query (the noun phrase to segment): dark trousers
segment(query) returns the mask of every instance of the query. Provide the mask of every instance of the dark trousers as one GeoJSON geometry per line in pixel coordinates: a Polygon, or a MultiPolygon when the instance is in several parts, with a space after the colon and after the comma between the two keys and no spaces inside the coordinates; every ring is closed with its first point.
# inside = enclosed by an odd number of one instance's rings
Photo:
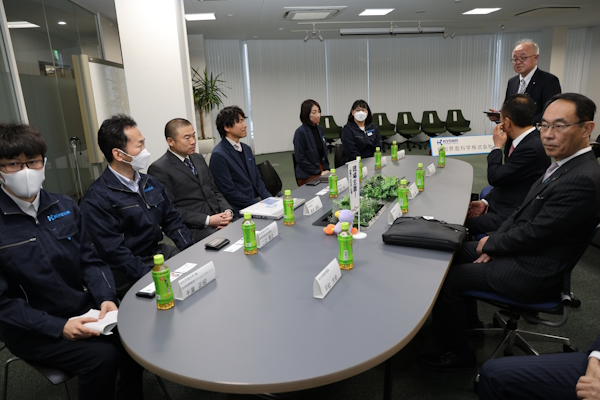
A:
{"type": "Polygon", "coordinates": [[[442,287],[433,309],[433,339],[436,344],[445,349],[468,349],[467,328],[470,323],[478,321],[476,303],[474,299],[462,296],[462,292],[467,289],[497,292],[486,283],[486,270],[494,260],[484,264],[474,264],[473,261],[477,259],[476,249],[478,241],[465,243],[457,252],[442,287]]]}
{"type": "MultiPolygon", "coordinates": [[[[558,400],[577,399],[575,388],[579,378],[586,373],[588,358],[588,352],[548,354],[537,356],[530,356],[508,357],[488,361],[482,366],[479,387],[479,398],[488,400],[513,399],[534,399],[547,400],[554,399],[558,400]]],[[[600,343],[600,336],[592,347],[598,350],[600,343]]]]}
{"type": "Polygon", "coordinates": [[[143,399],[143,391],[142,380],[143,368],[132,359],[122,346],[116,327],[111,335],[71,341],[62,338],[54,338],[46,336],[29,334],[11,335],[11,339],[5,338],[7,346],[11,352],[20,358],[59,368],[72,374],[78,375],[79,388],[78,393],[78,398],[87,400],[126,399],[143,399]],[[117,373],[119,373],[119,380],[117,385],[117,373]]]}
{"type": "Polygon", "coordinates": [[[208,227],[200,229],[196,228],[188,228],[190,233],[190,234],[196,243],[211,235],[217,231],[217,229],[213,227],[209,226],[208,227]]]}

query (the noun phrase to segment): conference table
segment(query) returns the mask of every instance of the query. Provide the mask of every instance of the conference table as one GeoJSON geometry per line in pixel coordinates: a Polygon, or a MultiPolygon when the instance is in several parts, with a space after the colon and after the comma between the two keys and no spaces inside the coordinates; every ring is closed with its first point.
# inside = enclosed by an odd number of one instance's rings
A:
{"type": "MultiPolygon", "coordinates": [[[[146,275],[133,286],[121,303],[118,320],[119,331],[125,348],[137,362],[150,371],[169,380],[186,386],[220,392],[253,394],[290,392],[324,385],[357,375],[387,360],[409,343],[423,325],[431,311],[453,257],[453,252],[384,245],[381,235],[389,228],[387,215],[393,204],[389,205],[382,216],[367,230],[365,239],[353,241],[354,268],[345,272],[324,299],[313,298],[313,280],[338,254],[337,236],[327,236],[314,222],[334,205],[326,193],[321,199],[324,208],[309,216],[304,216],[301,207],[295,210],[295,226],[284,226],[283,219],[277,220],[279,235],[252,256],[245,255],[242,248],[235,252],[205,250],[204,244],[215,237],[226,237],[233,243],[242,238],[241,219],[166,261],[172,271],[189,262],[201,265],[213,261],[217,278],[170,310],[157,310],[156,300],[136,297],[135,293],[152,282],[151,274],[146,275]]],[[[425,179],[425,190],[409,202],[408,216],[431,216],[449,223],[463,224],[467,211],[472,187],[473,171],[471,165],[463,161],[447,158],[445,167],[425,179]]],[[[373,157],[363,160],[370,178],[375,173],[405,177],[413,183],[418,162],[437,165],[437,156],[407,156],[394,163],[387,156],[387,164],[379,172],[373,169],[373,157]]],[[[292,196],[309,200],[328,185],[324,183],[316,186],[303,186],[293,190],[292,196]]],[[[254,219],[257,231],[270,224],[272,220],[254,219]]],[[[336,170],[340,180],[347,175],[347,165],[336,170]]],[[[348,194],[347,189],[338,199],[348,194]]]]}

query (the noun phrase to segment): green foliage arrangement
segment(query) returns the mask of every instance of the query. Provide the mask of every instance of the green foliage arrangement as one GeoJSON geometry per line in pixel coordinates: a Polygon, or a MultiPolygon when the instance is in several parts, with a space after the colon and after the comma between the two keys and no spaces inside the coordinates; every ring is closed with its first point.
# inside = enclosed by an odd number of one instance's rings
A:
{"type": "MultiPolygon", "coordinates": [[[[360,208],[361,226],[368,226],[369,222],[377,213],[381,208],[381,204],[376,199],[366,198],[360,198],[360,208]]],[[[350,201],[349,194],[340,200],[333,200],[334,205],[332,209],[332,214],[327,218],[330,223],[336,224],[338,220],[335,216],[335,212],[343,209],[350,210],[350,201]]],[[[358,216],[357,214],[354,221],[354,225],[356,225],[358,216]]]]}
{"type": "Polygon", "coordinates": [[[224,80],[220,79],[221,73],[214,77],[211,72],[210,77],[205,69],[202,73],[192,67],[193,74],[192,77],[192,86],[195,106],[199,110],[201,122],[201,135],[202,139],[205,139],[204,126],[204,118],[203,113],[210,113],[213,109],[217,108],[223,104],[223,97],[227,97],[220,86],[224,84],[224,80]]]}
{"type": "Polygon", "coordinates": [[[400,184],[400,179],[394,176],[375,175],[368,179],[361,190],[361,196],[363,196],[379,200],[389,200],[397,197],[400,184]]]}

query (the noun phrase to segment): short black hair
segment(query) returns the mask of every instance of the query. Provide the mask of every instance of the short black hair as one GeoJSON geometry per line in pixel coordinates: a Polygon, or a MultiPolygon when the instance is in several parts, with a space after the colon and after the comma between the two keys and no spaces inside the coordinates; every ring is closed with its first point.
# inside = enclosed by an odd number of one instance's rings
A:
{"type": "Polygon", "coordinates": [[[221,137],[224,138],[226,137],[225,127],[232,127],[238,122],[242,119],[247,118],[242,109],[237,106],[228,106],[221,110],[217,116],[216,121],[217,128],[221,137]]]}
{"type": "Polygon", "coordinates": [[[356,100],[353,104],[351,108],[350,112],[348,116],[348,122],[353,122],[354,120],[354,116],[352,115],[352,111],[359,107],[367,109],[368,115],[365,121],[365,126],[367,126],[371,124],[373,119],[372,113],[369,106],[367,102],[363,100],[356,100]]]}
{"type": "Polygon", "coordinates": [[[537,106],[533,100],[528,96],[524,94],[516,94],[508,97],[502,105],[501,112],[503,118],[509,118],[516,126],[522,128],[534,126],[534,118],[537,110],[537,106]]]}
{"type": "Polygon", "coordinates": [[[188,120],[181,118],[176,118],[171,120],[166,124],[165,129],[165,138],[170,138],[174,139],[178,130],[178,129],[192,125],[191,124],[188,120]]]}
{"type": "Polygon", "coordinates": [[[552,103],[557,100],[563,100],[568,101],[574,103],[576,110],[576,115],[578,119],[578,122],[589,121],[593,121],[595,114],[596,110],[596,106],[594,102],[587,97],[583,95],[575,93],[564,93],[562,94],[558,94],[552,97],[546,104],[544,108],[544,113],[548,106],[552,103]]]}
{"type": "Polygon", "coordinates": [[[26,124],[12,123],[2,123],[0,126],[0,158],[13,159],[19,157],[22,153],[28,158],[32,158],[40,155],[45,158],[47,146],[40,132],[35,127],[26,124]]]}
{"type": "Polygon", "coordinates": [[[122,114],[117,114],[108,119],[104,120],[98,132],[98,144],[108,163],[112,162],[113,158],[112,153],[112,149],[115,148],[125,151],[128,140],[124,130],[137,126],[136,122],[129,116],[122,114]]]}
{"type": "Polygon", "coordinates": [[[301,122],[306,125],[312,125],[312,124],[309,117],[313,106],[318,106],[316,107],[320,110],[318,111],[321,112],[321,108],[319,104],[315,100],[309,99],[304,101],[301,105],[300,118],[301,122]]]}

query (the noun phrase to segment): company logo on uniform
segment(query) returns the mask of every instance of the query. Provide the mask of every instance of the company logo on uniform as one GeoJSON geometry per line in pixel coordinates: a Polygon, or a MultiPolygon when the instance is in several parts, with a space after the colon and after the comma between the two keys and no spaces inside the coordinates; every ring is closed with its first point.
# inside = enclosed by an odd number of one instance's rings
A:
{"type": "Polygon", "coordinates": [[[71,211],[69,210],[65,211],[60,213],[47,216],[48,221],[50,221],[50,222],[60,218],[64,217],[68,215],[71,215],[71,211]]]}
{"type": "Polygon", "coordinates": [[[144,192],[148,192],[154,189],[153,186],[151,186],[149,187],[144,189],[144,192]]]}

